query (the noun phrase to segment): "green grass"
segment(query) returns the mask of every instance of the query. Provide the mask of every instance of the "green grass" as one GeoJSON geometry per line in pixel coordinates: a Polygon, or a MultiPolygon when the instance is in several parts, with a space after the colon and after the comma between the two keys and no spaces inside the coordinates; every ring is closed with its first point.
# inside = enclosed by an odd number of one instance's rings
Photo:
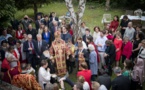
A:
{"type": "MultiPolygon", "coordinates": [[[[87,27],[89,27],[92,31],[94,27],[95,26],[99,26],[102,30],[103,28],[103,24],[101,22],[103,15],[104,14],[110,14],[112,15],[112,19],[114,15],[118,15],[119,17],[125,13],[123,10],[119,9],[112,9],[109,11],[105,11],[105,7],[102,5],[100,5],[95,2],[96,3],[87,3],[86,5],[86,9],[84,13],[84,15],[82,19],[82,21],[86,22],[87,27]],[[90,9],[90,6],[95,8],[91,9],[90,9]]],[[[67,10],[67,9],[64,2],[54,2],[56,3],[51,3],[47,5],[44,4],[41,8],[38,9],[38,12],[43,12],[45,14],[49,14],[51,12],[56,12],[57,14],[57,16],[61,16],[66,14],[67,10]]],[[[34,9],[28,9],[24,11],[17,11],[17,13],[15,15],[16,18],[19,19],[23,18],[23,16],[27,14],[28,16],[33,17],[34,17],[33,10],[34,9]]],[[[75,82],[76,82],[76,68],[73,73],[70,75],[70,79],[75,82]]],[[[70,86],[66,84],[66,90],[71,90],[71,87],[70,86]]],[[[75,11],[77,10],[77,6],[75,3],[74,7],[75,5],[75,11]]],[[[112,78],[112,80],[115,76],[113,73],[112,78]]]]}
{"type": "MultiPolygon", "coordinates": [[[[95,2],[96,3],[88,3],[87,2],[86,7],[83,18],[82,17],[82,21],[85,21],[87,26],[88,27],[92,30],[94,27],[95,26],[100,26],[101,29],[103,29],[103,24],[101,22],[103,15],[104,14],[111,14],[113,19],[114,14],[115,15],[119,15],[120,17],[123,13],[124,15],[124,11],[119,9],[112,9],[109,11],[105,11],[105,7],[102,6],[95,2]],[[90,6],[95,8],[91,9],[90,9],[90,6]]],[[[66,14],[67,10],[66,6],[64,2],[54,2],[56,3],[51,3],[47,5],[43,5],[42,7],[38,9],[38,12],[43,12],[45,14],[49,14],[49,13],[54,11],[55,12],[57,13],[57,16],[61,16],[66,14]]],[[[17,11],[17,14],[16,12],[15,17],[19,19],[24,18],[22,17],[26,14],[31,17],[33,17],[34,16],[33,11],[33,9],[26,9],[28,10],[21,11],[17,11]]],[[[74,5],[75,9],[75,11],[77,11],[77,7],[78,6],[74,5]]]]}

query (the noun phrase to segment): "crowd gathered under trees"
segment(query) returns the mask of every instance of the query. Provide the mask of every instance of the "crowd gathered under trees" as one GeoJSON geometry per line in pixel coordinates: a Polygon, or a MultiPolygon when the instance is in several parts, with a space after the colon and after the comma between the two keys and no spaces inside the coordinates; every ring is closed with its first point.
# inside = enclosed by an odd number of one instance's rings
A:
{"type": "Polygon", "coordinates": [[[2,34],[0,37],[0,51],[1,71],[1,76],[2,80],[13,85],[26,90],[68,90],[65,86],[64,81],[72,87],[72,90],[115,90],[143,90],[144,77],[145,73],[145,35],[141,29],[141,25],[137,25],[134,28],[130,19],[126,15],[119,23],[119,18],[116,14],[110,24],[105,25],[104,30],[101,30],[99,26],[95,25],[92,34],[91,31],[87,26],[87,22],[82,22],[80,26],[81,32],[82,35],[74,39],[73,26],[73,22],[67,22],[64,20],[60,21],[55,12],[53,12],[49,15],[37,15],[37,19],[35,21],[26,15],[19,21],[11,22],[12,26],[5,29],[1,28],[2,30],[2,34]],[[68,75],[75,74],[77,81],[73,82],[72,78],[68,75]],[[111,77],[114,72],[116,76],[111,82],[111,77]],[[35,29],[34,27],[32,23],[35,23],[35,29]]]}

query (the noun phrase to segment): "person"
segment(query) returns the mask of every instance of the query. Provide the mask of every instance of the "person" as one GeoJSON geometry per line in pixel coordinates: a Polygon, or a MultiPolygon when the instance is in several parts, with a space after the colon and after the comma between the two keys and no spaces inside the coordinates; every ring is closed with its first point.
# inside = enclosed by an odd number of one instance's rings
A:
{"type": "Polygon", "coordinates": [[[20,41],[23,43],[28,40],[26,39],[28,38],[26,33],[23,33],[23,39],[20,41]]]}
{"type": "Polygon", "coordinates": [[[78,82],[74,85],[73,90],[85,90],[83,88],[83,84],[79,82],[78,82]]]}
{"type": "Polygon", "coordinates": [[[116,66],[119,66],[119,62],[121,57],[122,47],[123,42],[121,37],[121,33],[119,32],[116,33],[116,38],[114,40],[114,44],[116,48],[116,59],[115,57],[116,62],[116,66]]]}
{"type": "Polygon", "coordinates": [[[106,66],[104,56],[106,44],[105,43],[107,39],[107,37],[105,35],[106,32],[105,31],[101,31],[100,34],[100,36],[96,39],[95,44],[97,47],[100,59],[99,68],[101,70],[103,66],[104,68],[105,64],[106,66]]]}
{"type": "Polygon", "coordinates": [[[88,48],[90,52],[89,57],[89,61],[90,69],[92,73],[91,80],[94,81],[95,81],[96,77],[98,74],[98,68],[97,55],[95,51],[95,49],[93,45],[89,44],[88,47],[88,48]]]}
{"type": "Polygon", "coordinates": [[[57,30],[55,33],[55,40],[53,41],[51,46],[49,50],[50,52],[51,58],[50,58],[55,64],[56,62],[57,75],[59,76],[64,75],[67,73],[66,64],[66,60],[65,62],[66,58],[69,58],[70,52],[70,51],[66,45],[65,41],[62,40],[60,34],[59,30],[58,32],[57,30]],[[57,56],[61,55],[60,56],[60,57],[57,56]]]}
{"type": "Polygon", "coordinates": [[[122,63],[124,63],[125,59],[130,59],[131,58],[132,50],[132,43],[130,42],[128,37],[126,37],[125,36],[123,45],[122,49],[123,47],[122,54],[122,63]]]}
{"type": "Polygon", "coordinates": [[[26,58],[26,54],[23,50],[23,43],[22,45],[21,41],[17,40],[19,41],[16,41],[16,49],[17,49],[20,56],[19,60],[21,64],[22,63],[26,63],[27,62],[26,58]]]}
{"type": "Polygon", "coordinates": [[[108,32],[108,34],[106,36],[108,40],[112,40],[113,42],[114,37],[112,31],[110,30],[106,32],[108,32]]]}
{"type": "Polygon", "coordinates": [[[81,36],[84,36],[85,34],[85,30],[89,27],[87,27],[85,22],[82,22],[81,25],[81,36]]]}
{"type": "Polygon", "coordinates": [[[57,83],[54,83],[53,86],[53,90],[59,90],[59,87],[57,83]]]}
{"type": "Polygon", "coordinates": [[[24,34],[25,32],[20,25],[19,27],[18,25],[18,30],[16,32],[16,38],[20,40],[24,38],[23,36],[23,32],[24,34]]]}
{"type": "Polygon", "coordinates": [[[0,45],[0,62],[2,62],[4,60],[5,56],[5,52],[0,45]]]}
{"type": "Polygon", "coordinates": [[[131,83],[128,77],[123,76],[121,73],[121,68],[119,67],[115,67],[114,69],[114,73],[115,73],[117,77],[112,81],[112,90],[130,90],[131,84],[131,83]]]}
{"type": "Polygon", "coordinates": [[[87,45],[86,44],[83,40],[82,37],[77,37],[77,39],[75,44],[76,50],[78,47],[78,43],[82,43],[84,49],[87,49],[87,45]]]}
{"type": "Polygon", "coordinates": [[[42,24],[41,22],[40,27],[38,30],[38,34],[42,34],[44,31],[45,26],[43,22],[42,24]]]}
{"type": "Polygon", "coordinates": [[[59,20],[57,16],[56,18],[56,13],[55,12],[51,12],[50,22],[57,21],[58,23],[59,20]]]}
{"type": "Polygon", "coordinates": [[[142,37],[142,39],[145,39],[145,35],[144,32],[142,32],[141,28],[142,30],[142,25],[137,25],[136,28],[134,35],[134,41],[136,39],[136,35],[140,33],[142,37]]]}
{"type": "Polygon", "coordinates": [[[67,24],[66,27],[67,30],[72,37],[73,35],[73,31],[70,24],[67,24]]]}
{"type": "Polygon", "coordinates": [[[85,35],[83,35],[83,40],[87,45],[86,38],[87,36],[91,36],[90,31],[91,30],[87,28],[85,31],[85,35]]]}
{"type": "Polygon", "coordinates": [[[75,53],[76,62],[78,70],[82,70],[81,64],[82,62],[86,62],[89,68],[89,57],[88,52],[85,48],[84,50],[82,43],[78,43],[78,48],[75,53]]]}
{"type": "Polygon", "coordinates": [[[69,56],[69,58],[66,62],[67,64],[67,68],[70,75],[73,71],[73,68],[75,64],[75,59],[76,61],[75,56],[75,47],[72,43],[72,41],[73,40],[69,39],[67,45],[68,48],[70,49],[71,53],[69,56]]]}
{"type": "Polygon", "coordinates": [[[67,44],[68,40],[68,39],[72,39],[72,37],[68,31],[67,31],[66,27],[62,26],[64,27],[61,27],[62,32],[61,35],[61,39],[65,41],[67,44]]]}
{"type": "Polygon", "coordinates": [[[97,58],[98,64],[100,61],[100,60],[97,48],[94,42],[93,41],[93,37],[92,36],[88,36],[86,39],[87,43],[89,44],[87,45],[92,44],[94,46],[95,50],[96,53],[98,57],[97,58]]]}
{"type": "Polygon", "coordinates": [[[94,81],[93,83],[92,81],[92,90],[107,90],[107,89],[104,85],[100,85],[98,82],[94,81]]]}
{"type": "Polygon", "coordinates": [[[88,82],[86,82],[84,77],[83,76],[79,76],[78,78],[78,82],[79,82],[83,84],[83,90],[90,90],[90,86],[89,86],[88,82]]]}
{"type": "Polygon", "coordinates": [[[16,67],[17,68],[19,72],[21,72],[20,63],[19,58],[20,60],[20,55],[17,49],[15,48],[13,47],[15,46],[10,46],[7,51],[5,55],[6,58],[10,53],[12,56],[12,60],[9,61],[10,68],[11,67],[16,67]]]}
{"type": "Polygon", "coordinates": [[[9,47],[8,41],[4,39],[1,43],[1,47],[4,52],[6,52],[8,47],[9,47]]]}
{"type": "Polygon", "coordinates": [[[112,68],[111,67],[114,61],[116,56],[115,51],[116,53],[116,49],[113,43],[111,42],[113,41],[108,40],[105,42],[107,47],[105,51],[104,58],[105,56],[106,67],[108,70],[110,77],[112,74],[112,68]]]}
{"type": "Polygon", "coordinates": [[[143,86],[142,87],[144,80],[144,63],[143,59],[139,58],[138,57],[134,67],[133,68],[131,75],[132,78],[131,83],[131,90],[135,90],[139,89],[142,90],[143,86]]]}
{"type": "Polygon", "coordinates": [[[59,26],[57,21],[53,21],[49,24],[49,28],[52,35],[52,41],[53,41],[55,37],[54,36],[55,31],[57,31],[59,27],[59,26]]]}
{"type": "Polygon", "coordinates": [[[48,15],[45,15],[44,18],[43,22],[45,26],[49,27],[50,22],[49,19],[48,15]]]}
{"type": "Polygon", "coordinates": [[[131,79],[131,75],[132,69],[131,71],[132,67],[132,61],[130,60],[125,60],[124,63],[124,68],[122,72],[122,75],[128,77],[130,79],[131,79]]]}
{"type": "Polygon", "coordinates": [[[143,39],[143,37],[141,33],[137,33],[139,34],[136,34],[136,38],[134,39],[133,44],[132,57],[131,56],[132,60],[133,61],[137,58],[139,51],[141,47],[141,42],[143,39]]]}
{"type": "Polygon", "coordinates": [[[25,31],[27,32],[29,24],[33,21],[32,19],[27,16],[29,15],[25,15],[23,19],[22,18],[21,22],[25,31]]]}
{"type": "Polygon", "coordinates": [[[111,86],[111,78],[108,74],[108,71],[106,70],[107,71],[103,70],[102,75],[98,76],[97,81],[100,85],[104,85],[107,89],[108,90],[110,90],[111,86]]]}
{"type": "MultiPolygon", "coordinates": [[[[144,64],[144,73],[145,71],[145,39],[141,41],[141,48],[140,49],[137,57],[141,58],[142,60],[143,58],[144,64]]],[[[145,75],[144,74],[144,76],[145,76],[145,75]]]]}
{"type": "Polygon", "coordinates": [[[113,19],[113,21],[111,21],[109,28],[109,30],[113,31],[111,32],[116,32],[117,29],[119,25],[119,18],[116,14],[113,19]]]}
{"type": "Polygon", "coordinates": [[[1,72],[7,72],[10,68],[9,62],[8,62],[10,58],[9,57],[5,57],[3,61],[2,60],[1,68],[1,72]]]}
{"type": "Polygon", "coordinates": [[[42,39],[42,35],[41,34],[37,34],[36,38],[37,36],[36,47],[36,55],[38,60],[37,64],[39,65],[41,56],[42,56],[42,53],[46,50],[47,46],[47,42],[43,40],[42,39]]]}
{"type": "MultiPolygon", "coordinates": [[[[54,85],[50,83],[47,83],[44,90],[54,90],[54,85]]],[[[58,90],[59,90],[59,89],[58,88],[58,90]]]]}
{"type": "Polygon", "coordinates": [[[18,69],[18,65],[16,63],[14,66],[13,62],[14,63],[17,61],[15,57],[14,59],[14,56],[10,53],[7,54],[7,59],[9,63],[7,64],[10,64],[9,68],[5,73],[4,71],[4,75],[2,79],[4,81],[11,84],[12,78],[16,75],[20,73],[18,69]]]}
{"type": "Polygon", "coordinates": [[[124,37],[129,37],[129,40],[132,41],[134,36],[135,30],[132,26],[132,22],[130,22],[129,21],[128,26],[125,30],[124,37]]]}
{"type": "Polygon", "coordinates": [[[48,62],[46,60],[42,60],[41,63],[41,67],[39,68],[38,75],[39,80],[38,80],[40,85],[42,88],[44,90],[46,84],[49,83],[50,83],[51,76],[50,71],[50,69],[46,67],[48,67],[48,62]]]}
{"type": "Polygon", "coordinates": [[[33,75],[27,73],[27,64],[23,64],[21,65],[22,71],[23,73],[15,75],[12,80],[12,85],[13,85],[20,88],[28,90],[42,90],[41,86],[39,84],[36,79],[33,75]]]}
{"type": "Polygon", "coordinates": [[[93,39],[94,43],[96,40],[100,35],[100,27],[96,26],[94,28],[93,39]]]}
{"type": "Polygon", "coordinates": [[[3,30],[2,32],[2,36],[1,34],[0,38],[3,38],[8,41],[8,38],[12,37],[12,35],[7,33],[7,30],[3,30]]]}
{"type": "Polygon", "coordinates": [[[42,22],[41,20],[41,16],[39,15],[38,14],[37,19],[35,22],[35,27],[38,33],[38,29],[39,29],[42,22]]]}
{"type": "Polygon", "coordinates": [[[91,90],[91,77],[92,73],[91,70],[89,70],[87,65],[86,62],[82,62],[84,63],[81,63],[81,67],[84,68],[82,70],[77,72],[77,76],[83,76],[84,77],[86,82],[88,82],[88,83],[90,87],[91,90]]]}
{"type": "Polygon", "coordinates": [[[23,50],[26,54],[26,58],[29,64],[31,64],[34,69],[36,69],[36,60],[35,62],[36,54],[36,41],[32,39],[32,35],[30,34],[28,34],[28,40],[27,41],[23,43],[23,50]]]}
{"type": "Polygon", "coordinates": [[[36,30],[31,26],[33,25],[29,24],[28,29],[26,32],[27,34],[31,34],[33,39],[37,40],[36,39],[36,35],[37,33],[36,30]]]}
{"type": "Polygon", "coordinates": [[[52,42],[51,38],[52,40],[52,35],[47,26],[44,27],[44,32],[42,34],[42,39],[46,41],[49,47],[51,46],[51,40],[52,42]]]}
{"type": "Polygon", "coordinates": [[[129,22],[131,21],[127,18],[129,17],[125,15],[121,21],[120,25],[121,31],[120,31],[123,38],[124,36],[124,34],[129,22]]]}

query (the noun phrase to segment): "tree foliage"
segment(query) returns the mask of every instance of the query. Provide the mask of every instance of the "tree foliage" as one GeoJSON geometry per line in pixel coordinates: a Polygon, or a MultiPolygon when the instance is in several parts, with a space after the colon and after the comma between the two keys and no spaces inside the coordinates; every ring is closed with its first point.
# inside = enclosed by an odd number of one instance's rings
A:
{"type": "Polygon", "coordinates": [[[51,0],[15,0],[15,6],[16,6],[18,10],[24,10],[29,8],[33,8],[34,12],[34,14],[35,16],[38,11],[38,7],[42,5],[43,4],[47,4],[51,2],[51,0]]]}
{"type": "Polygon", "coordinates": [[[0,0],[0,26],[7,26],[7,21],[11,19],[11,17],[12,19],[16,11],[15,4],[14,0],[0,0]]]}

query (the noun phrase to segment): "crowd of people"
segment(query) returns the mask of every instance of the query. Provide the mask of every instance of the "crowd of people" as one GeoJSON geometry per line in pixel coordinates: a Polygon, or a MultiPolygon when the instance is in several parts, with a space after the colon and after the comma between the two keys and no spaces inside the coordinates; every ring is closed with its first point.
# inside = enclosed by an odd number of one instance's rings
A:
{"type": "Polygon", "coordinates": [[[0,39],[1,46],[0,47],[0,61],[2,62],[1,67],[1,74],[2,80],[25,90],[70,90],[65,87],[64,81],[65,82],[72,87],[72,90],[110,90],[112,86],[112,90],[142,90],[143,86],[145,71],[145,35],[141,29],[141,25],[138,25],[134,28],[131,22],[126,15],[119,23],[119,16],[115,15],[111,23],[105,26],[104,30],[101,30],[99,26],[95,26],[92,34],[91,31],[84,21],[80,26],[81,33],[81,37],[77,37],[75,41],[72,27],[73,23],[72,22],[68,23],[64,20],[60,22],[54,11],[49,15],[42,16],[37,14],[37,20],[34,20],[25,15],[23,19],[18,22],[13,22],[11,27],[6,28],[8,29],[3,29],[0,39]],[[72,74],[76,75],[77,81],[73,82],[72,78],[68,76],[72,74]],[[117,76],[111,82],[111,77],[113,73],[117,76]],[[35,24],[35,29],[32,25],[33,21],[35,24]]]}

